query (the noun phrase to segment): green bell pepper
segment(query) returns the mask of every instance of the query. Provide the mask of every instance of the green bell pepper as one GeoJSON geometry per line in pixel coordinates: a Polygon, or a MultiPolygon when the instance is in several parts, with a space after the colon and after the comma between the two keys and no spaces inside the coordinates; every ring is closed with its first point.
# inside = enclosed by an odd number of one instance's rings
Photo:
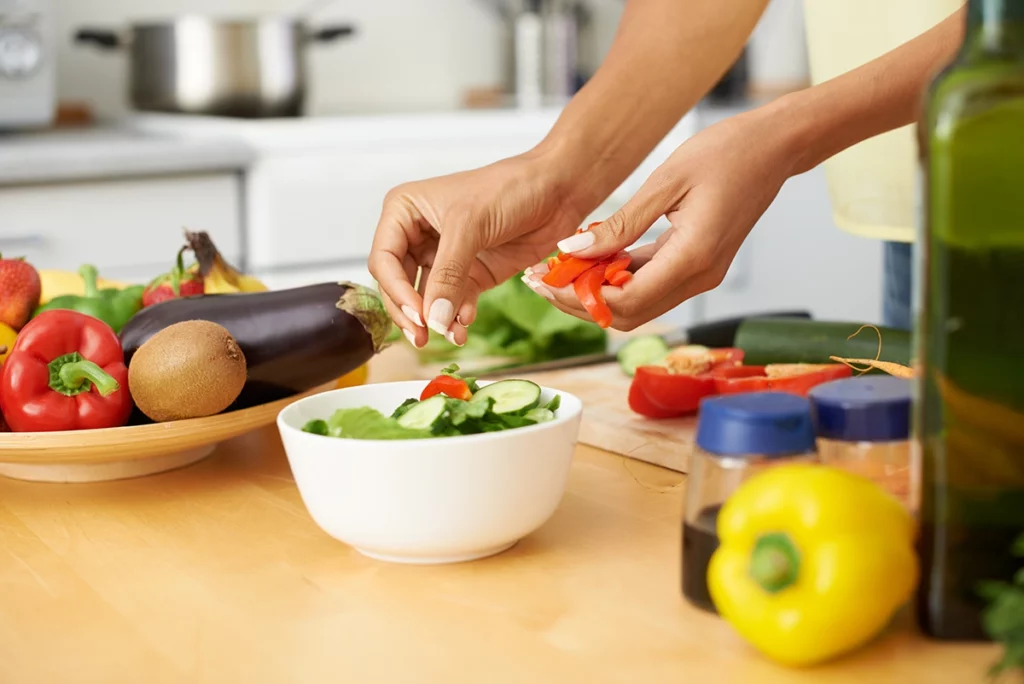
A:
{"type": "Polygon", "coordinates": [[[105,322],[117,333],[142,307],[142,297],[144,286],[140,285],[131,286],[121,290],[114,288],[105,288],[101,290],[97,288],[98,271],[93,265],[84,265],[78,270],[84,281],[84,296],[66,295],[57,297],[37,309],[35,315],[47,310],[58,309],[69,309],[95,317],[105,322]]]}

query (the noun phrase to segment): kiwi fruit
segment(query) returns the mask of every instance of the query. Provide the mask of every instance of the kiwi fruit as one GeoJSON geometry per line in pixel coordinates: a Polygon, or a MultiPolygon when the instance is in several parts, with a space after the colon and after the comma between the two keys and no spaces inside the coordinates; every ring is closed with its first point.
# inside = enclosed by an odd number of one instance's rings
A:
{"type": "Polygon", "coordinates": [[[171,325],[155,334],[136,351],[131,360],[128,374],[129,390],[137,408],[154,422],[165,422],[216,415],[229,407],[241,393],[247,378],[246,360],[236,341],[224,327],[210,321],[190,320],[171,325]]]}

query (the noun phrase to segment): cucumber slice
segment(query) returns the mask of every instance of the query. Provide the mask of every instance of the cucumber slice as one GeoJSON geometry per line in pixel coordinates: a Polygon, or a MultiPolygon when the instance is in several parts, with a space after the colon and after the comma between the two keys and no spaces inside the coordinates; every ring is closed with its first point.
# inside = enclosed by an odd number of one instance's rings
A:
{"type": "Polygon", "coordinates": [[[397,420],[400,425],[409,429],[435,431],[443,426],[445,413],[447,409],[446,400],[442,395],[436,395],[409,407],[397,420]]]}
{"type": "Polygon", "coordinates": [[[657,336],[645,336],[632,339],[621,348],[617,354],[619,364],[625,374],[632,377],[637,367],[647,365],[653,365],[662,361],[669,352],[669,348],[662,338],[657,336]]]}
{"type": "Polygon", "coordinates": [[[470,401],[475,402],[485,401],[489,398],[494,400],[492,411],[497,414],[523,414],[539,405],[541,388],[533,382],[522,380],[503,380],[483,387],[474,394],[470,401]]]}
{"type": "Polygon", "coordinates": [[[554,420],[555,416],[553,412],[546,408],[535,408],[528,411],[523,417],[529,420],[533,420],[537,423],[542,423],[554,420]]]}

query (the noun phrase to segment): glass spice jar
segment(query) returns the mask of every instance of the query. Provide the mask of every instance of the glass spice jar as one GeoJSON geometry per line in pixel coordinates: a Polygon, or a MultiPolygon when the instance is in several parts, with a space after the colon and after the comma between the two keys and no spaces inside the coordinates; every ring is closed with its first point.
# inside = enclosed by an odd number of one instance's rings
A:
{"type": "Polygon", "coordinates": [[[710,612],[717,612],[709,595],[706,579],[708,564],[718,545],[716,525],[718,513],[728,498],[745,480],[770,467],[796,461],[817,462],[813,425],[808,399],[779,391],[716,396],[703,400],[700,405],[694,452],[691,458],[687,482],[682,540],[682,594],[692,605],[710,612]]]}
{"type": "Polygon", "coordinates": [[[909,380],[897,377],[868,375],[834,381],[817,386],[809,392],[818,443],[818,452],[822,463],[862,475],[875,482],[901,501],[909,509],[914,509],[911,488],[911,452],[909,439],[911,422],[912,386],[909,380]]]}

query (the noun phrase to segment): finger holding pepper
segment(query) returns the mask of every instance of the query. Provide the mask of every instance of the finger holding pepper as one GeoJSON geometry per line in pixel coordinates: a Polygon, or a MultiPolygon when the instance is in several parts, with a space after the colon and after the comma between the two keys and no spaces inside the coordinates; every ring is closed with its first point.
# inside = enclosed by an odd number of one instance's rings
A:
{"type": "Polygon", "coordinates": [[[128,375],[119,339],[110,326],[96,317],[79,311],[56,309],[40,313],[22,329],[0,372],[0,408],[12,432],[43,432],[121,427],[129,420],[133,406],[128,387],[128,375]]]}

